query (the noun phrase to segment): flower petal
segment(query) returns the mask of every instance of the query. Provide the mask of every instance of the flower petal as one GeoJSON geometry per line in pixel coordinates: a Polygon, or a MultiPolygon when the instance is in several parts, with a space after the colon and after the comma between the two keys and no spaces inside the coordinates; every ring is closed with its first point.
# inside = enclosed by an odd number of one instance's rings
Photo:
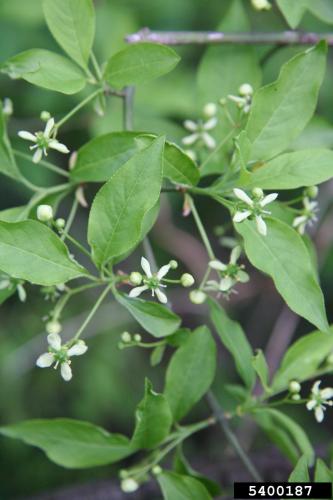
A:
{"type": "Polygon", "coordinates": [[[137,297],[146,290],[148,289],[148,287],[147,285],[143,285],[143,286],[133,288],[128,294],[130,298],[134,298],[137,297]]]}
{"type": "Polygon", "coordinates": [[[267,226],[265,222],[261,216],[256,216],[255,221],[256,219],[256,224],[258,232],[262,235],[265,236],[267,235],[267,226]]]}
{"type": "Polygon", "coordinates": [[[163,266],[162,266],[157,273],[157,277],[159,280],[163,278],[169,271],[170,269],[170,265],[168,264],[163,266]]]}
{"type": "Polygon", "coordinates": [[[141,266],[143,270],[148,278],[152,277],[151,267],[149,261],[144,257],[142,257],[141,260],[141,266]]]}
{"type": "Polygon", "coordinates": [[[57,351],[61,349],[61,338],[59,334],[57,333],[52,333],[47,336],[48,345],[57,351]]]}
{"type": "Polygon", "coordinates": [[[212,117],[212,118],[208,120],[208,121],[204,123],[203,128],[205,130],[211,130],[215,128],[218,122],[218,119],[216,117],[212,117]]]}
{"type": "Polygon", "coordinates": [[[38,148],[35,152],[32,159],[34,163],[39,163],[39,162],[42,158],[43,153],[42,149],[38,148]]]}
{"type": "Polygon", "coordinates": [[[54,118],[52,116],[47,122],[44,131],[44,136],[47,138],[49,138],[53,128],[54,128],[55,122],[54,118]]]}
{"type": "Polygon", "coordinates": [[[241,248],[238,244],[237,246],[233,248],[230,257],[230,262],[231,264],[235,264],[239,258],[241,254],[242,249],[241,248]]]}
{"type": "Polygon", "coordinates": [[[301,216],[297,216],[293,221],[292,225],[293,227],[297,227],[303,224],[303,223],[307,221],[307,216],[303,215],[301,216]]]}
{"type": "Polygon", "coordinates": [[[185,120],[184,123],[184,127],[188,130],[192,132],[194,132],[198,130],[198,124],[192,120],[185,120]]]}
{"type": "Polygon", "coordinates": [[[306,408],[310,411],[314,409],[316,407],[317,403],[315,399],[310,399],[306,404],[306,408]]]}
{"type": "Polygon", "coordinates": [[[80,340],[78,342],[69,349],[68,349],[67,353],[69,357],[73,356],[77,356],[82,355],[88,350],[88,346],[86,345],[84,341],[80,340]]]}
{"type": "Polygon", "coordinates": [[[65,154],[69,153],[70,151],[67,147],[67,146],[61,143],[56,140],[51,140],[48,145],[49,145],[49,147],[62,153],[65,154]]]}
{"type": "Polygon", "coordinates": [[[52,353],[44,353],[37,358],[36,364],[38,367],[43,368],[50,367],[54,362],[55,361],[54,356],[52,353]]]}
{"type": "Polygon", "coordinates": [[[158,288],[155,289],[156,295],[158,299],[161,303],[166,304],[168,301],[167,296],[158,288]]]}
{"type": "Polygon", "coordinates": [[[247,210],[243,211],[238,211],[234,214],[233,219],[234,222],[241,222],[246,219],[251,215],[251,211],[247,210]]]}
{"type": "Polygon", "coordinates": [[[216,146],[216,142],[214,138],[208,133],[207,132],[203,132],[202,134],[202,138],[204,142],[207,147],[207,148],[211,149],[215,149],[216,146]]]}
{"type": "Polygon", "coordinates": [[[18,134],[19,137],[23,139],[31,141],[36,143],[37,141],[37,139],[35,135],[30,132],[26,131],[19,131],[18,134]]]}
{"type": "Polygon", "coordinates": [[[213,260],[209,262],[209,267],[215,270],[224,271],[227,269],[227,266],[223,263],[217,260],[213,260]]]}
{"type": "Polygon", "coordinates": [[[311,391],[314,395],[318,395],[320,391],[319,389],[320,383],[321,385],[321,380],[317,380],[313,385],[311,391]]]}
{"type": "Polygon", "coordinates": [[[318,423],[321,423],[323,421],[324,417],[324,410],[322,406],[320,405],[321,406],[317,406],[314,411],[315,413],[315,417],[318,423]]]}
{"type": "Polygon", "coordinates": [[[250,278],[249,277],[248,273],[242,270],[239,270],[237,273],[236,278],[238,282],[244,283],[248,282],[250,278]]]}
{"type": "Polygon", "coordinates": [[[320,391],[320,395],[322,399],[327,400],[333,398],[333,388],[328,387],[328,388],[323,389],[320,391]]]}
{"type": "Polygon", "coordinates": [[[72,377],[72,371],[70,366],[68,362],[64,362],[63,364],[62,362],[60,369],[62,378],[66,381],[70,381],[72,377]]]}
{"type": "Polygon", "coordinates": [[[219,286],[219,289],[222,291],[227,291],[232,287],[233,283],[233,281],[231,277],[227,276],[226,277],[221,279],[219,286]]]}
{"type": "Polygon", "coordinates": [[[259,202],[262,207],[263,207],[272,202],[278,197],[278,193],[271,193],[266,196],[259,202]]]}
{"type": "Polygon", "coordinates": [[[237,188],[234,188],[233,191],[236,197],[238,198],[245,203],[250,206],[253,206],[253,200],[248,196],[246,192],[241,189],[237,188]]]}
{"type": "Polygon", "coordinates": [[[182,138],[182,143],[187,146],[194,144],[198,139],[199,138],[199,134],[197,133],[193,133],[193,134],[186,136],[182,138]]]}

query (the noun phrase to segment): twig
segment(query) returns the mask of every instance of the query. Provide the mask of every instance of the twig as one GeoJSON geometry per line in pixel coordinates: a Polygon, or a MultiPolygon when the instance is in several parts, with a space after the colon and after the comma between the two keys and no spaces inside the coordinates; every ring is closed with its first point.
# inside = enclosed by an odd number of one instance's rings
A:
{"type": "Polygon", "coordinates": [[[317,43],[322,40],[325,40],[329,46],[333,46],[333,33],[320,33],[293,31],[273,32],[269,33],[261,32],[229,33],[213,31],[152,31],[148,28],[145,28],[135,33],[129,35],[125,38],[128,43],[150,42],[168,45],[209,44],[239,44],[254,45],[258,44],[295,45],[312,45],[317,43]]]}

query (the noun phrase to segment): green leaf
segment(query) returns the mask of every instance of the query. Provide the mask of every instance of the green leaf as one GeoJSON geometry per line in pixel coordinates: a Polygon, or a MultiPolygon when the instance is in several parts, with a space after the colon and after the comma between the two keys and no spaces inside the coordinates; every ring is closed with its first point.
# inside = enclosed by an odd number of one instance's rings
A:
{"type": "Polygon", "coordinates": [[[309,0],[308,1],[308,10],[316,17],[325,23],[332,24],[333,24],[333,5],[331,1],[332,0],[318,0],[314,3],[313,1],[309,0]]]}
{"type": "Polygon", "coordinates": [[[212,498],[202,483],[198,480],[192,477],[171,472],[164,472],[157,475],[157,479],[162,491],[164,500],[209,500],[212,498]]]}
{"type": "Polygon", "coordinates": [[[260,349],[258,349],[255,356],[252,359],[252,364],[260,380],[262,385],[265,390],[268,390],[269,382],[269,370],[263,351],[260,349]]]}
{"type": "Polygon", "coordinates": [[[307,379],[314,375],[321,364],[333,350],[333,333],[328,334],[319,332],[314,332],[302,337],[291,345],[285,354],[272,382],[272,390],[276,392],[287,389],[289,382],[294,379],[302,381],[307,379]]]}
{"type": "Polygon", "coordinates": [[[297,463],[294,469],[289,477],[288,481],[292,483],[295,482],[309,482],[310,480],[308,469],[308,461],[306,456],[302,456],[297,463]]]}
{"type": "Polygon", "coordinates": [[[86,81],[84,74],[76,65],[66,58],[50,51],[42,49],[31,49],[14,56],[9,59],[0,66],[1,72],[7,74],[10,78],[15,79],[21,78],[32,84],[51,90],[60,92],[66,94],[73,94],[77,93],[85,87],[86,81]]]}
{"type": "Polygon", "coordinates": [[[254,221],[245,221],[241,223],[235,223],[235,229],[244,237],[245,251],[251,263],[261,271],[268,274],[273,280],[278,291],[292,310],[309,321],[322,331],[328,331],[328,325],[325,310],[323,295],[321,290],[306,247],[300,235],[288,225],[276,219],[267,218],[268,233],[266,237],[258,233],[254,221]]]}
{"type": "Polygon", "coordinates": [[[6,117],[3,113],[3,106],[0,100],[0,173],[10,177],[18,180],[22,178],[22,176],[16,164],[11,148],[7,133],[6,117]]]}
{"type": "Polygon", "coordinates": [[[174,50],[166,46],[152,43],[142,43],[138,44],[130,45],[110,58],[107,64],[104,75],[105,78],[111,86],[120,89],[126,86],[142,84],[170,72],[178,63],[180,58],[174,50]]]}
{"type": "MultiPolygon", "coordinates": [[[[227,46],[217,45],[207,48],[201,61],[199,66],[197,78],[198,86],[203,96],[204,102],[218,101],[221,97],[225,97],[229,94],[238,94],[238,89],[241,84],[245,83],[249,83],[255,88],[261,83],[261,72],[256,53],[253,47],[246,45],[233,45],[227,46]]],[[[246,32],[252,30],[241,0],[233,0],[229,9],[217,29],[223,32],[246,32]]]]}
{"type": "Polygon", "coordinates": [[[0,290],[0,305],[1,305],[16,292],[16,288],[15,286],[11,286],[8,288],[0,290]]]}
{"type": "Polygon", "coordinates": [[[87,272],[83,267],[70,258],[67,247],[53,231],[41,223],[36,221],[24,221],[14,223],[0,222],[0,269],[15,278],[26,280],[34,284],[44,285],[49,286],[63,283],[67,281],[80,276],[84,276],[87,272]]]}
{"type": "Polygon", "coordinates": [[[144,329],[157,338],[164,337],[172,334],[179,326],[181,322],[180,318],[174,313],[164,306],[158,303],[143,300],[138,298],[134,299],[128,297],[117,293],[116,297],[117,301],[127,309],[130,313],[140,324],[144,329]]]}
{"type": "Polygon", "coordinates": [[[164,344],[156,347],[151,351],[150,359],[150,363],[152,367],[154,367],[160,364],[163,358],[165,351],[166,347],[164,344]]]}
{"type": "Polygon", "coordinates": [[[47,24],[54,38],[68,55],[78,64],[83,68],[87,68],[88,61],[93,43],[95,31],[95,14],[92,0],[44,0],[43,7],[47,24]]]}
{"type": "Polygon", "coordinates": [[[243,182],[239,185],[249,187],[260,187],[264,189],[292,189],[319,184],[333,177],[333,152],[327,149],[319,149],[319,148],[283,154],[268,162],[260,165],[252,174],[246,176],[243,182]]]}
{"type": "Polygon", "coordinates": [[[306,127],[300,135],[291,145],[291,150],[300,150],[318,148],[333,148],[333,125],[325,118],[321,116],[314,115],[306,127]]]}
{"type": "MultiPolygon", "coordinates": [[[[93,139],[86,144],[79,150],[76,164],[70,174],[72,182],[99,182],[108,181],[113,174],[136,153],[148,146],[157,138],[154,135],[127,131],[128,132],[115,132],[103,135],[93,139]]],[[[196,185],[200,177],[199,170],[192,160],[176,145],[172,143],[166,142],[164,152],[163,176],[168,178],[173,182],[180,184],[196,185]]]]}
{"type": "Polygon", "coordinates": [[[160,194],[162,179],[162,158],[164,143],[164,138],[158,138],[150,146],[134,155],[130,160],[117,170],[108,182],[100,189],[95,198],[90,212],[88,228],[88,241],[92,248],[94,261],[100,267],[116,257],[125,253],[139,242],[142,231],[142,226],[145,215],[157,203],[160,194]]]}
{"type": "Polygon", "coordinates": [[[323,460],[319,459],[317,459],[315,469],[315,482],[329,482],[333,483],[333,474],[332,470],[329,469],[323,460]]]}
{"type": "Polygon", "coordinates": [[[5,436],[21,440],[26,443],[39,448],[45,452],[48,458],[57,464],[69,468],[86,468],[110,464],[118,461],[131,454],[132,452],[128,438],[119,434],[111,434],[101,428],[87,422],[77,420],[61,418],[49,420],[45,419],[29,420],[0,428],[0,433],[5,436]]]}
{"type": "Polygon", "coordinates": [[[277,4],[279,8],[286,20],[290,27],[294,29],[298,26],[303,16],[309,5],[311,5],[312,1],[306,0],[299,0],[295,1],[285,0],[277,0],[277,4]]]}
{"type": "Polygon", "coordinates": [[[144,397],[137,407],[135,415],[136,420],[136,424],[133,436],[130,444],[136,449],[147,448],[152,448],[156,446],[168,436],[172,423],[172,414],[167,399],[163,394],[159,394],[153,391],[152,384],[147,378],[145,384],[145,392],[144,397]]]}
{"type": "Polygon", "coordinates": [[[298,455],[305,455],[309,463],[312,464],[314,459],[314,451],[310,442],[306,434],[301,426],[288,416],[280,411],[272,408],[260,408],[253,411],[256,420],[272,439],[281,449],[287,455],[290,460],[294,462],[295,458],[291,452],[292,448],[287,450],[285,447],[286,442],[282,442],[277,439],[278,434],[275,433],[275,429],[281,429],[289,435],[289,441],[297,447],[298,451],[298,455]]]}
{"type": "Polygon", "coordinates": [[[180,347],[176,351],[169,364],[166,375],[165,394],[168,400],[175,420],[179,420],[186,415],[193,405],[199,401],[206,392],[212,383],[214,378],[216,366],[216,346],[208,327],[202,326],[193,331],[186,342],[180,347]]]}
{"type": "Polygon", "coordinates": [[[29,209],[26,204],[21,206],[13,207],[6,209],[0,211],[0,221],[9,222],[16,222],[27,218],[29,214],[29,209]]]}
{"type": "Polygon", "coordinates": [[[238,373],[245,383],[248,388],[252,388],[255,381],[255,372],[252,365],[253,352],[251,347],[240,324],[230,319],[222,307],[213,299],[209,299],[210,317],[223,344],[233,356],[238,373]]]}
{"type": "Polygon", "coordinates": [[[251,160],[261,160],[271,158],[286,149],[304,128],[312,116],[316,106],[319,89],[325,73],[326,45],[323,41],[316,46],[297,55],[285,64],[282,68],[278,79],[274,82],[261,88],[254,96],[249,117],[246,128],[247,134],[252,144],[251,160]]]}

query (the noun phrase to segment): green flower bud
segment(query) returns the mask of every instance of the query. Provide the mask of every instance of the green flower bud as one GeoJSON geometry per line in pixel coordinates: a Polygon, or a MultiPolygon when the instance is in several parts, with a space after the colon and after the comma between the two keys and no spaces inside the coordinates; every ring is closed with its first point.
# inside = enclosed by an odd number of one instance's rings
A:
{"type": "Polygon", "coordinates": [[[319,190],[317,186],[311,186],[306,189],[306,191],[307,195],[311,198],[316,198],[318,196],[318,192],[319,190]]]}
{"type": "Polygon", "coordinates": [[[269,0],[251,0],[252,5],[254,9],[259,11],[264,10],[270,10],[272,6],[271,5],[268,1],[269,0]]]}
{"type": "Polygon", "coordinates": [[[152,469],[152,473],[155,475],[157,475],[161,473],[162,472],[162,468],[158,465],[155,465],[152,469]]]}
{"type": "Polygon", "coordinates": [[[197,304],[201,304],[205,302],[207,296],[206,296],[205,292],[204,292],[200,290],[192,290],[189,295],[189,297],[192,303],[197,304]]]}
{"type": "Polygon", "coordinates": [[[53,210],[51,206],[49,205],[39,205],[37,208],[37,219],[42,222],[47,222],[53,219],[53,210]]]}
{"type": "Polygon", "coordinates": [[[239,94],[242,96],[249,96],[253,94],[253,88],[250,84],[246,83],[243,83],[239,88],[239,94]]]}
{"type": "Polygon", "coordinates": [[[295,380],[294,380],[289,383],[289,391],[293,393],[299,393],[301,389],[301,386],[299,382],[295,380]]]}
{"type": "Polygon", "coordinates": [[[142,280],[142,276],[141,273],[137,272],[132,272],[130,275],[130,282],[134,285],[136,286],[141,284],[142,280]]]}
{"type": "Polygon", "coordinates": [[[263,198],[264,194],[263,190],[260,188],[257,187],[252,190],[253,197],[254,196],[259,199],[263,198]]]}
{"type": "Polygon", "coordinates": [[[40,117],[42,121],[47,122],[51,117],[51,116],[50,112],[44,110],[44,111],[41,112],[40,117]]]}
{"type": "Polygon", "coordinates": [[[65,219],[61,218],[57,218],[59,219],[56,219],[55,224],[57,228],[57,229],[61,230],[64,229],[66,223],[65,219]]]}
{"type": "Polygon", "coordinates": [[[52,320],[46,323],[46,330],[48,334],[58,334],[61,332],[62,328],[62,326],[60,322],[56,320],[52,320]]]}
{"type": "Polygon", "coordinates": [[[215,103],[210,102],[205,105],[203,109],[203,113],[205,117],[210,118],[214,116],[217,112],[217,107],[215,103]]]}
{"type": "Polygon", "coordinates": [[[139,486],[138,482],[133,479],[129,477],[129,478],[124,479],[121,481],[121,485],[120,485],[123,492],[128,493],[130,493],[136,491],[139,487],[139,486]]]}
{"type": "Polygon", "coordinates": [[[195,282],[194,278],[191,274],[187,273],[185,273],[180,277],[181,285],[184,287],[191,287],[194,283],[195,282]]]}
{"type": "Polygon", "coordinates": [[[122,333],[121,338],[122,342],[126,343],[130,343],[132,341],[132,337],[130,333],[126,331],[122,333]]]}
{"type": "Polygon", "coordinates": [[[296,393],[292,395],[291,398],[291,399],[296,401],[301,399],[301,398],[300,394],[296,393]]]}
{"type": "Polygon", "coordinates": [[[134,341],[137,342],[141,342],[142,338],[140,334],[135,334],[134,337],[134,341]]]}

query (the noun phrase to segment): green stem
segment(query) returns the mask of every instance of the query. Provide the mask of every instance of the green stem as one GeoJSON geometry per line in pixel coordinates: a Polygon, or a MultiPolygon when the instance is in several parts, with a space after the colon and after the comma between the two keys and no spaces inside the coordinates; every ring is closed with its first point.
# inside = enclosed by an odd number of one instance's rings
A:
{"type": "Polygon", "coordinates": [[[91,259],[91,255],[89,251],[79,242],[74,238],[68,234],[67,233],[65,239],[63,239],[64,242],[66,238],[68,240],[75,246],[85,255],[91,259]]]}
{"type": "Polygon", "coordinates": [[[212,248],[206,232],[196,208],[192,198],[188,195],[187,196],[190,208],[197,226],[199,232],[207,252],[210,259],[211,260],[215,260],[216,258],[212,248]]]}
{"type": "MultiPolygon", "coordinates": [[[[69,173],[66,171],[56,166],[49,162],[44,160],[40,160],[37,164],[37,166],[39,165],[44,167],[56,173],[65,177],[69,177],[69,173]]],[[[28,161],[33,162],[32,157],[29,155],[18,150],[13,149],[13,152],[15,156],[19,157],[28,161]]]]}
{"type": "Polygon", "coordinates": [[[239,457],[248,471],[255,481],[263,481],[259,473],[254,465],[244,450],[241,446],[236,436],[231,429],[222,409],[214,395],[211,391],[208,391],[206,398],[209,406],[213,412],[215,417],[219,423],[221,428],[227,439],[237,453],[239,457]]]}
{"type": "Polygon", "coordinates": [[[110,283],[104,290],[97,300],[95,304],[88,315],[83,323],[73,338],[72,341],[79,339],[79,338],[93,317],[103,301],[109,292],[112,286],[110,283]]]}
{"type": "Polygon", "coordinates": [[[61,236],[61,239],[64,241],[66,238],[70,230],[74,220],[75,216],[77,212],[78,206],[78,201],[75,195],[74,194],[74,198],[72,206],[68,216],[66,224],[61,236]]]}
{"type": "Polygon", "coordinates": [[[101,81],[103,77],[102,72],[96,57],[92,50],[90,56],[90,57],[97,76],[98,80],[101,81]]]}
{"type": "Polygon", "coordinates": [[[58,320],[60,316],[62,311],[67,303],[69,299],[75,295],[87,290],[88,289],[94,288],[100,286],[102,286],[102,283],[88,283],[90,284],[83,285],[79,287],[74,289],[70,289],[67,293],[60,298],[57,304],[54,309],[54,312],[52,316],[54,320],[58,320]]]}
{"type": "Polygon", "coordinates": [[[77,105],[68,113],[58,122],[56,123],[54,127],[56,131],[75,114],[82,108],[91,101],[98,95],[101,93],[103,93],[103,89],[100,88],[98,89],[88,96],[77,105]]]}

